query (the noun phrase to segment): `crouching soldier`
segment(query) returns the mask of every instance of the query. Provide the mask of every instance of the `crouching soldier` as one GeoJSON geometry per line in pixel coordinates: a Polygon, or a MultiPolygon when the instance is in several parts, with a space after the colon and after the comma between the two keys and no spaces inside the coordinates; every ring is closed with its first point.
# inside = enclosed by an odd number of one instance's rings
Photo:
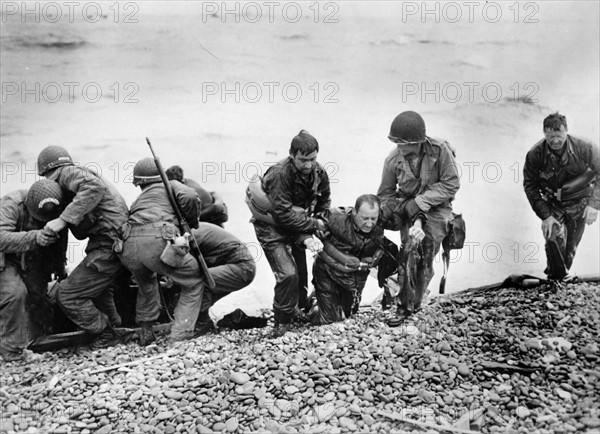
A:
{"type": "Polygon", "coordinates": [[[63,192],[58,184],[53,181],[44,179],[34,183],[29,190],[18,190],[1,198],[0,213],[0,354],[5,361],[20,360],[28,341],[47,330],[52,320],[52,310],[46,298],[46,288],[53,272],[60,278],[64,278],[67,242],[67,233],[64,229],[59,234],[44,228],[46,222],[54,219],[61,213],[65,205],[63,192]]]}
{"type": "Polygon", "coordinates": [[[221,196],[216,192],[209,192],[202,187],[195,181],[188,178],[184,178],[184,174],[183,170],[179,165],[169,167],[165,172],[169,180],[175,180],[180,182],[193,189],[198,193],[201,203],[200,222],[206,222],[223,227],[225,222],[228,220],[228,209],[221,196]]]}
{"type": "Polygon", "coordinates": [[[113,244],[118,240],[119,228],[127,221],[128,209],[124,200],[113,185],[92,170],[75,164],[67,150],[59,146],[48,146],[41,151],[37,160],[38,174],[58,183],[62,189],[69,203],[59,216],[46,224],[45,229],[57,234],[68,226],[72,234],[79,240],[88,239],[85,258],[70,274],[66,279],[58,283],[56,293],[57,302],[68,318],[81,328],[95,337],[90,344],[91,349],[105,348],[122,341],[112,327],[120,325],[121,320],[114,303],[112,288],[125,269],[113,251],[113,244]]]}
{"type": "Polygon", "coordinates": [[[323,249],[316,258],[313,267],[313,277],[317,306],[311,310],[310,319],[312,324],[327,324],[348,318],[357,312],[370,268],[375,267],[383,255],[384,234],[381,227],[377,226],[380,210],[379,197],[367,193],[358,197],[354,207],[332,209],[329,215],[328,224],[329,234],[323,241],[323,249]]]}
{"type": "Polygon", "coordinates": [[[231,233],[213,224],[200,222],[198,229],[191,230],[206,262],[209,271],[215,282],[215,288],[211,289],[205,287],[199,315],[196,325],[194,335],[198,336],[209,332],[214,329],[214,325],[209,315],[209,308],[219,300],[233,292],[248,286],[254,279],[256,271],[255,261],[246,245],[231,233]]]}
{"type": "MultiPolygon", "coordinates": [[[[181,294],[175,309],[169,342],[175,342],[194,337],[194,329],[200,309],[205,282],[196,259],[190,254],[183,254],[177,263],[171,261],[172,257],[168,258],[173,241],[180,236],[179,223],[156,164],[152,158],[144,158],[136,163],[133,173],[133,184],[142,188],[142,192],[131,206],[128,221],[122,228],[123,249],[121,255],[122,263],[133,273],[139,287],[136,304],[136,322],[141,326],[140,345],[147,345],[155,339],[152,327],[160,314],[160,297],[157,274],[168,277],[181,288],[181,294]],[[164,261],[173,264],[168,266],[164,261]]],[[[191,228],[197,228],[201,205],[197,193],[192,189],[173,179],[170,183],[174,195],[185,217],[191,228]]]]}

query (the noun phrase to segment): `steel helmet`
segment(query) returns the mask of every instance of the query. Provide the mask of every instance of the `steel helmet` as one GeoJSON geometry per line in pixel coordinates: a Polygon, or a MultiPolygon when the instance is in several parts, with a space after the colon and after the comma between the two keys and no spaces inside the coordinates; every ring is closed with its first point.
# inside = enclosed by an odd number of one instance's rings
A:
{"type": "Polygon", "coordinates": [[[62,189],[59,184],[54,181],[46,179],[42,179],[33,183],[28,192],[25,201],[25,205],[30,215],[34,217],[37,221],[46,222],[58,218],[64,209],[65,199],[62,189]]]}
{"type": "Polygon", "coordinates": [[[390,132],[388,136],[389,139],[394,142],[402,141],[409,142],[423,142],[426,138],[426,129],[424,120],[419,114],[413,111],[405,111],[396,116],[391,125],[390,132]]]}
{"type": "Polygon", "coordinates": [[[161,177],[155,162],[152,158],[145,158],[138,161],[134,167],[133,174],[133,185],[139,186],[153,183],[157,183],[162,181],[161,177]]]}
{"type": "Polygon", "coordinates": [[[38,175],[43,176],[49,171],[57,167],[74,164],[70,155],[66,149],[60,146],[48,146],[41,151],[37,160],[38,175]]]}

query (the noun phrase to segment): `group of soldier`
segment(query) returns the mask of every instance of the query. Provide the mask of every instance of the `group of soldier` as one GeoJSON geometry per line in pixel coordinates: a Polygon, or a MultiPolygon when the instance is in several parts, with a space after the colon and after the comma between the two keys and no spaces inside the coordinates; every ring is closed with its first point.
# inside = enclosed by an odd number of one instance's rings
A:
{"type": "MultiPolygon", "coordinates": [[[[67,150],[59,146],[48,146],[39,153],[37,164],[40,179],[28,189],[14,192],[2,197],[0,218],[0,353],[5,361],[19,360],[31,337],[47,331],[49,304],[48,282],[54,277],[58,282],[52,287],[51,298],[75,325],[93,336],[90,348],[103,348],[119,343],[121,318],[112,296],[117,281],[128,269],[138,286],[135,319],[140,328],[139,343],[146,346],[156,339],[153,329],[161,310],[159,275],[180,287],[168,339],[172,343],[206,334],[215,328],[208,311],[221,298],[250,284],[256,275],[255,263],[245,244],[223,227],[228,212],[222,198],[183,176],[183,170],[175,165],[164,173],[152,158],[141,159],[134,167],[133,182],[142,192],[129,208],[113,185],[92,170],[75,164],[67,150]],[[87,239],[86,257],[70,274],[65,273],[67,230],[79,240],[87,239]],[[207,270],[187,247],[190,238],[199,246],[207,270]],[[192,233],[182,234],[182,217],[189,223],[192,233]],[[176,211],[168,193],[176,198],[176,211]]],[[[454,151],[447,141],[427,136],[423,118],[417,112],[405,111],[394,118],[388,138],[396,145],[385,161],[378,194],[360,194],[354,206],[332,208],[328,174],[317,161],[319,143],[304,129],[292,139],[288,156],[251,182],[246,193],[255,233],[275,277],[273,309],[276,329],[285,330],[297,323],[325,324],[342,320],[356,313],[370,270],[391,257],[399,288],[390,325],[398,324],[419,310],[433,274],[433,262],[453,223],[452,202],[460,186],[454,151]],[[308,295],[307,250],[313,254],[313,295],[308,295]],[[400,232],[400,250],[383,235],[385,229],[400,232]]],[[[528,200],[541,221],[548,259],[546,273],[550,279],[566,281],[585,225],[595,222],[600,204],[600,162],[596,145],[568,134],[566,117],[554,112],[543,121],[544,137],[528,152],[524,169],[524,186],[528,200]]]]}

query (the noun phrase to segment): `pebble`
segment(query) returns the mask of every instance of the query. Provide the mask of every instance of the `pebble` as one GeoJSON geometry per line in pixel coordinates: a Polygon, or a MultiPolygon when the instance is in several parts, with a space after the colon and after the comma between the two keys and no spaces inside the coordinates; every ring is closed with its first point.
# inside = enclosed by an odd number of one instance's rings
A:
{"type": "Polygon", "coordinates": [[[485,408],[485,420],[476,422],[488,432],[531,432],[534,428],[540,432],[595,430],[600,427],[600,419],[590,411],[595,402],[599,348],[589,337],[598,335],[599,319],[593,308],[600,302],[597,288],[584,292],[585,285],[571,285],[579,289],[553,293],[549,289],[481,291],[475,297],[468,291],[447,296],[452,303],[434,301],[413,317],[410,334],[407,327],[390,328],[382,322],[379,308],[367,308],[341,326],[298,327],[275,339],[269,337],[269,328],[224,332],[184,342],[170,351],[159,341],[154,347],[141,348],[133,344],[94,352],[65,350],[47,354],[40,364],[23,367],[9,363],[0,373],[1,432],[93,432],[229,432],[326,433],[359,432],[386,433],[403,426],[376,414],[380,410],[392,412],[398,409],[427,408],[422,420],[433,421],[443,416],[451,424],[463,408],[485,408]],[[174,351],[151,362],[92,375],[88,372],[111,363],[140,359],[160,352],[174,351]],[[550,360],[549,370],[539,369],[532,373],[482,368],[483,360],[519,366],[542,365],[550,360]],[[32,416],[9,411],[18,402],[19,408],[33,411],[32,416]],[[568,317],[568,326],[556,328],[556,321],[568,317]],[[517,311],[502,308],[509,305],[523,306],[517,311]],[[549,314],[547,302],[557,308],[549,314]]]}
{"type": "Polygon", "coordinates": [[[239,372],[233,372],[230,377],[230,381],[231,381],[239,385],[243,385],[249,381],[250,381],[250,377],[248,374],[239,372]]]}

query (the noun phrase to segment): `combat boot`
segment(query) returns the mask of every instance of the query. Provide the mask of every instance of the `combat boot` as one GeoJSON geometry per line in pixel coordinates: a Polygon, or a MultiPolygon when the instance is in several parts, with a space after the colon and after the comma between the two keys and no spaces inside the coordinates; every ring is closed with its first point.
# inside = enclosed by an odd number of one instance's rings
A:
{"type": "Polygon", "coordinates": [[[122,342],[121,338],[111,326],[107,324],[107,327],[90,342],[89,346],[91,350],[94,350],[106,348],[113,346],[122,342]]]}
{"type": "Polygon", "coordinates": [[[153,326],[155,323],[155,321],[144,321],[140,322],[141,328],[139,334],[139,346],[146,346],[155,341],[156,341],[156,336],[153,330],[153,326]]]}
{"type": "Polygon", "coordinates": [[[215,326],[209,314],[209,310],[202,312],[200,312],[197,320],[195,326],[193,338],[201,336],[211,332],[215,330],[215,326]]]}

